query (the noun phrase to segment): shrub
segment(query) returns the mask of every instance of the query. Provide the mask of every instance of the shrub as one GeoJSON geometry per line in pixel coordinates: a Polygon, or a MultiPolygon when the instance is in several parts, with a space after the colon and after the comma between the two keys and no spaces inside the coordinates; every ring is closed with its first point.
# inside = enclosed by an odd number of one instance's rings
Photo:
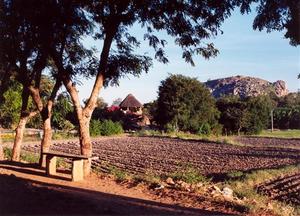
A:
{"type": "Polygon", "coordinates": [[[199,127],[198,134],[203,135],[210,135],[211,133],[211,127],[209,123],[205,123],[203,124],[199,127]]]}
{"type": "Polygon", "coordinates": [[[188,167],[181,170],[180,170],[176,172],[171,174],[171,177],[175,180],[181,180],[187,183],[193,184],[201,182],[208,182],[211,180],[204,176],[196,169],[192,167],[188,167]]]}
{"type": "Polygon", "coordinates": [[[119,134],[123,133],[123,130],[122,125],[118,122],[114,122],[110,120],[106,120],[102,122],[101,127],[101,135],[106,136],[117,134],[119,134]]]}
{"type": "Polygon", "coordinates": [[[97,136],[101,135],[101,121],[97,120],[91,120],[90,125],[90,135],[93,136],[97,136]]]}
{"type": "Polygon", "coordinates": [[[110,120],[105,120],[102,122],[98,120],[91,120],[90,125],[90,132],[91,136],[100,136],[98,135],[107,136],[112,135],[119,134],[123,133],[123,129],[121,124],[118,122],[114,122],[110,120]]]}

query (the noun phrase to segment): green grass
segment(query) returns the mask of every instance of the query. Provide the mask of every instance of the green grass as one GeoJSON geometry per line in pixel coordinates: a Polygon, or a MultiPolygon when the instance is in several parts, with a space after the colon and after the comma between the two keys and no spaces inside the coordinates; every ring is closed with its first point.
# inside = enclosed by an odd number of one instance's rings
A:
{"type": "MultiPolygon", "coordinates": [[[[29,163],[38,163],[39,161],[39,155],[34,153],[28,152],[23,151],[22,153],[21,151],[20,159],[21,161],[25,161],[29,163]]],[[[6,147],[3,149],[4,155],[8,160],[11,160],[12,156],[12,149],[7,147],[6,147]]]]}
{"type": "Polygon", "coordinates": [[[127,180],[129,176],[129,174],[125,171],[116,167],[111,165],[112,166],[108,166],[108,172],[114,176],[117,182],[123,182],[127,180]]]}
{"type": "Polygon", "coordinates": [[[169,173],[169,177],[170,177],[175,180],[181,180],[187,183],[191,184],[195,184],[200,182],[202,183],[206,182],[206,183],[210,181],[210,179],[204,176],[196,169],[191,166],[186,166],[188,167],[183,167],[183,168],[177,171],[170,174],[169,173]]]}
{"type": "Polygon", "coordinates": [[[269,130],[263,130],[261,134],[257,135],[263,137],[269,137],[286,138],[300,138],[300,130],[275,130],[272,132],[269,130]]]}

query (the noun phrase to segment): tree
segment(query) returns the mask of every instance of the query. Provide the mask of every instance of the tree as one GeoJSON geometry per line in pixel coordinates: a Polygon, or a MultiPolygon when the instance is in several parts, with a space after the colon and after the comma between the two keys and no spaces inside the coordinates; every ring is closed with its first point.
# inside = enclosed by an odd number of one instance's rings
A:
{"type": "Polygon", "coordinates": [[[227,135],[236,134],[240,135],[240,133],[244,128],[248,127],[249,117],[250,115],[247,109],[247,108],[246,104],[242,102],[238,96],[233,96],[229,95],[231,96],[224,96],[218,99],[216,104],[217,104],[218,109],[220,112],[220,116],[219,123],[223,125],[223,132],[227,135]]]}
{"type": "Polygon", "coordinates": [[[242,99],[236,96],[225,96],[220,98],[217,102],[217,106],[221,114],[220,115],[219,123],[223,125],[223,133],[228,134],[236,134],[240,135],[241,132],[248,134],[258,134],[263,129],[267,128],[269,124],[270,116],[270,111],[274,106],[269,96],[265,96],[251,97],[244,99],[242,99]]]}
{"type": "MultiPolygon", "coordinates": [[[[4,71],[5,77],[13,77],[22,84],[23,88],[22,97],[22,105],[19,123],[17,127],[13,151],[13,160],[19,160],[20,148],[22,141],[24,129],[28,118],[34,114],[28,108],[28,102],[30,95],[42,117],[43,123],[44,134],[41,145],[41,153],[48,150],[51,142],[51,112],[55,96],[61,84],[60,79],[57,79],[55,84],[47,101],[43,103],[41,92],[41,84],[42,72],[48,64],[49,55],[47,51],[51,42],[53,41],[51,29],[56,28],[51,21],[53,17],[59,19],[55,14],[56,8],[53,9],[53,4],[56,1],[41,1],[31,0],[26,2],[18,0],[14,1],[10,0],[6,0],[0,2],[0,51],[1,61],[0,66],[4,71]]],[[[56,72],[51,69],[50,72],[56,72]]]]}
{"type": "Polygon", "coordinates": [[[277,107],[274,110],[274,123],[275,127],[282,129],[299,129],[300,127],[300,93],[291,93],[279,99],[277,107]]]}
{"type": "Polygon", "coordinates": [[[155,116],[157,115],[157,100],[154,100],[154,101],[147,103],[143,105],[143,114],[147,116],[149,119],[151,123],[152,124],[153,124],[155,120],[155,116]]]}
{"type": "Polygon", "coordinates": [[[247,107],[247,109],[250,115],[249,118],[248,127],[245,128],[245,133],[250,134],[256,134],[260,133],[263,129],[265,129],[269,126],[270,120],[270,113],[271,111],[274,107],[271,100],[268,96],[258,96],[256,97],[251,97],[247,98],[245,102],[247,107]]]}
{"type": "Polygon", "coordinates": [[[253,24],[253,28],[261,30],[265,29],[269,32],[274,31],[281,31],[286,30],[285,37],[290,40],[290,45],[296,46],[300,44],[300,34],[299,30],[300,22],[300,0],[256,0],[252,2],[259,2],[256,8],[257,12],[257,16],[256,16],[253,24]]]}
{"type": "Polygon", "coordinates": [[[159,87],[157,105],[157,112],[156,121],[162,128],[166,129],[170,127],[176,130],[189,131],[195,133],[200,132],[199,130],[205,125],[209,125],[210,129],[216,125],[218,116],[218,111],[216,108],[214,99],[207,88],[196,79],[183,76],[184,75],[170,75],[166,80],[162,81],[159,87]]]}

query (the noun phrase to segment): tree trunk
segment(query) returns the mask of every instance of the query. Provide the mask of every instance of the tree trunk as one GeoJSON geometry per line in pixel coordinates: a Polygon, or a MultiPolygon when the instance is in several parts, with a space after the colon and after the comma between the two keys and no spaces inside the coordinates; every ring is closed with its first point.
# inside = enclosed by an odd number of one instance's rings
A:
{"type": "Polygon", "coordinates": [[[50,148],[51,144],[52,136],[51,119],[51,115],[50,115],[45,119],[43,119],[43,135],[41,145],[41,150],[39,163],[41,167],[46,167],[46,158],[43,154],[44,152],[48,152],[50,148]]]}
{"type": "Polygon", "coordinates": [[[21,116],[17,127],[16,129],[16,133],[14,141],[14,144],[12,152],[12,161],[19,161],[20,159],[21,147],[23,139],[24,132],[25,128],[28,118],[27,116],[21,116]]]}
{"type": "MultiPolygon", "coordinates": [[[[89,125],[92,113],[94,109],[95,103],[97,98],[97,94],[95,94],[89,98],[89,101],[84,110],[81,106],[78,93],[75,87],[70,79],[66,78],[63,81],[66,88],[70,95],[75,108],[76,114],[78,120],[79,126],[79,139],[81,151],[81,154],[88,157],[92,156],[92,146],[89,131],[89,125]]],[[[84,175],[85,177],[89,175],[91,170],[91,160],[90,160],[84,163],[84,175]]],[[[99,92],[103,84],[103,77],[101,77],[100,81],[102,82],[98,83],[97,84],[99,92]]]]}
{"type": "MultiPolygon", "coordinates": [[[[109,30],[106,35],[101,53],[99,66],[98,71],[94,85],[92,91],[88,100],[85,107],[82,109],[80,102],[78,92],[75,86],[71,81],[69,73],[65,70],[62,62],[62,58],[57,55],[58,54],[53,54],[54,60],[58,69],[62,75],[62,80],[67,90],[71,97],[77,116],[79,124],[79,140],[81,148],[81,154],[91,157],[92,153],[92,146],[90,138],[89,129],[89,125],[92,113],[95,109],[97,98],[103,86],[105,78],[104,79],[104,74],[106,67],[111,46],[114,36],[118,29],[120,22],[118,23],[114,23],[110,26],[109,30]]],[[[84,175],[87,176],[90,174],[91,166],[91,160],[90,160],[84,164],[84,175]]]]}
{"type": "Polygon", "coordinates": [[[25,127],[28,120],[30,118],[37,114],[37,112],[32,112],[28,111],[29,92],[28,89],[23,86],[22,97],[22,104],[20,118],[18,125],[16,129],[16,133],[14,141],[14,144],[12,152],[12,161],[19,161],[20,159],[21,147],[23,139],[25,127]]]}
{"type": "Polygon", "coordinates": [[[46,166],[46,162],[45,157],[42,153],[49,151],[51,144],[52,137],[51,118],[52,114],[52,110],[54,103],[55,98],[59,89],[61,85],[61,80],[57,79],[55,84],[52,90],[50,97],[47,102],[46,106],[43,106],[43,103],[40,95],[40,91],[38,87],[30,86],[28,87],[32,97],[42,117],[43,121],[43,136],[41,144],[41,148],[40,157],[39,163],[41,167],[45,167],[46,166]]]}
{"type": "MultiPolygon", "coordinates": [[[[86,156],[91,157],[92,155],[92,146],[89,131],[89,126],[90,118],[83,117],[79,117],[79,139],[81,150],[81,154],[86,156]]],[[[89,175],[91,170],[91,160],[89,160],[84,162],[84,175],[85,177],[89,175]]]]}

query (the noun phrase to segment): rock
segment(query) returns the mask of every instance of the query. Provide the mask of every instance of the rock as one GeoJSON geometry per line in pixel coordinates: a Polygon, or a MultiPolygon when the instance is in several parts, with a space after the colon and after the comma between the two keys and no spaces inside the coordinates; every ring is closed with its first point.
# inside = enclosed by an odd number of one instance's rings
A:
{"type": "Polygon", "coordinates": [[[166,183],[170,185],[175,185],[175,183],[171,177],[169,177],[166,179],[166,183]]]}
{"type": "Polygon", "coordinates": [[[157,187],[153,189],[156,190],[161,190],[165,188],[165,186],[164,185],[160,185],[157,187]]]}
{"type": "Polygon", "coordinates": [[[191,190],[191,185],[181,180],[177,181],[176,183],[179,187],[180,189],[185,190],[190,192],[191,190]]]}
{"type": "Polygon", "coordinates": [[[199,182],[201,183],[197,183],[196,186],[196,188],[201,188],[203,185],[203,183],[199,182]]]}
{"type": "Polygon", "coordinates": [[[222,193],[224,196],[228,196],[232,197],[233,195],[233,190],[227,187],[225,187],[224,189],[223,187],[222,193]]]}
{"type": "Polygon", "coordinates": [[[220,188],[215,185],[213,186],[212,187],[213,191],[216,191],[221,193],[221,192],[220,188]]]}
{"type": "Polygon", "coordinates": [[[234,77],[223,78],[221,79],[211,80],[204,83],[210,90],[214,97],[218,98],[224,95],[236,95],[243,98],[250,96],[266,95],[272,92],[276,94],[279,98],[288,94],[288,90],[286,85],[284,81],[280,80],[273,83],[259,78],[244,76],[232,76],[234,77]]]}
{"type": "Polygon", "coordinates": [[[190,186],[191,185],[185,182],[184,181],[181,185],[181,188],[187,191],[191,191],[190,186]]]}

